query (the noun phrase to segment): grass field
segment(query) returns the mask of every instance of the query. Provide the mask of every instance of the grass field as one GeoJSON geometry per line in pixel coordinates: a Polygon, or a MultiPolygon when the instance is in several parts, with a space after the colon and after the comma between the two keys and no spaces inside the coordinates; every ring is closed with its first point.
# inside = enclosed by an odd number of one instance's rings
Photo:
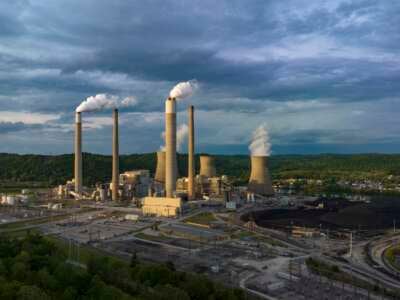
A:
{"type": "Polygon", "coordinates": [[[400,271],[400,260],[395,258],[398,257],[400,258],[400,245],[399,245],[388,248],[384,253],[385,257],[390,264],[396,269],[399,271],[400,271]]]}
{"type": "Polygon", "coordinates": [[[209,212],[203,212],[198,214],[197,214],[188,218],[183,221],[186,223],[190,223],[208,226],[210,226],[212,222],[218,221],[217,220],[213,213],[209,212]]]}
{"type": "MultiPolygon", "coordinates": [[[[57,221],[65,219],[69,217],[73,213],[66,213],[64,214],[63,214],[52,216],[41,217],[32,219],[24,220],[2,224],[0,226],[0,232],[2,231],[9,230],[13,230],[31,226],[38,225],[54,221],[57,221]]],[[[77,214],[84,213],[94,210],[95,209],[89,208],[87,209],[83,209],[76,213],[79,213],[77,214]]]]}
{"type": "MultiPolygon", "coordinates": [[[[125,263],[127,262],[116,256],[101,250],[88,245],[83,244],[79,244],[79,263],[84,264],[85,264],[89,261],[91,257],[100,256],[111,256],[115,259],[122,261],[125,263]]],[[[68,256],[70,246],[68,241],[59,238],[54,236],[46,236],[45,238],[49,241],[51,241],[64,255],[68,256]]],[[[71,252],[74,253],[74,257],[76,260],[77,256],[77,246],[75,245],[72,250],[71,252]]]]}

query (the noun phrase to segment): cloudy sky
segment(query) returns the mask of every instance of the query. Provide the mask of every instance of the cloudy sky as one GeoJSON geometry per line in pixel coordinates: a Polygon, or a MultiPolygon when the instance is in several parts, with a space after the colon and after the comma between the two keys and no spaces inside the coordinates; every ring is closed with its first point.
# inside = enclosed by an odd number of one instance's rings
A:
{"type": "MultiPolygon", "coordinates": [[[[127,1],[89,0],[16,0],[0,2],[0,152],[35,153],[72,153],[74,109],[87,97],[100,93],[107,93],[121,97],[134,96],[139,100],[137,106],[121,110],[121,152],[127,153],[156,151],[162,143],[164,100],[171,88],[180,81],[197,79],[201,86],[195,96],[179,103],[178,123],[186,123],[188,103],[196,106],[197,146],[199,151],[215,153],[246,153],[252,130],[266,122],[270,134],[273,154],[290,153],[306,153],[399,152],[400,146],[400,0],[352,0],[283,0],[279,1],[255,0],[175,0],[127,1]]],[[[84,114],[84,152],[111,153],[111,111],[84,114]]]]}

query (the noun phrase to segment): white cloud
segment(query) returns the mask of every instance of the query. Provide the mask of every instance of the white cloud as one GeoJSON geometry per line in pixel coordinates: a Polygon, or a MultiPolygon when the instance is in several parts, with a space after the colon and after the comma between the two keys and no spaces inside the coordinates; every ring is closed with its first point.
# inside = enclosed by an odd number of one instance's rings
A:
{"type": "Polygon", "coordinates": [[[0,122],[11,122],[13,123],[17,122],[21,122],[27,124],[44,124],[48,122],[57,120],[61,116],[58,114],[54,114],[36,113],[20,111],[0,111],[0,122]]]}

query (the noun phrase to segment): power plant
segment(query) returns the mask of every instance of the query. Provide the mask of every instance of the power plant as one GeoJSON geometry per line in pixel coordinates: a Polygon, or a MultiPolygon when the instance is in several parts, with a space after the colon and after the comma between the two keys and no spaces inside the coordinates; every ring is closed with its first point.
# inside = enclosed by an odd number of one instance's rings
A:
{"type": "MultiPolygon", "coordinates": [[[[147,213],[153,212],[162,215],[171,215],[171,209],[166,206],[170,205],[177,208],[175,216],[181,208],[174,199],[186,199],[190,201],[195,201],[201,199],[213,199],[230,201],[234,188],[228,177],[224,175],[217,175],[214,156],[206,154],[199,155],[200,169],[196,176],[194,106],[189,104],[187,124],[182,124],[177,129],[177,117],[176,110],[177,100],[189,96],[193,91],[193,83],[188,82],[176,85],[165,102],[165,147],[156,153],[157,164],[153,180],[148,170],[131,170],[120,174],[119,163],[119,112],[118,108],[127,98],[118,105],[117,99],[101,94],[88,98],[80,104],[76,111],[75,132],[75,179],[58,188],[58,195],[72,195],[80,199],[96,199],[117,201],[133,201],[137,203],[141,197],[147,213]],[[111,106],[113,108],[112,117],[112,179],[110,184],[100,183],[96,184],[96,188],[92,193],[87,187],[83,192],[82,181],[82,121],[81,112],[103,109],[111,106]],[[178,177],[177,151],[186,133],[188,137],[188,146],[187,177],[178,177]],[[74,185],[74,192],[70,189],[74,185]]],[[[248,185],[245,190],[248,200],[256,195],[262,197],[274,195],[274,191],[267,167],[267,161],[270,151],[269,137],[264,125],[260,125],[253,133],[253,140],[249,147],[251,154],[251,173],[248,185]]]]}
{"type": "Polygon", "coordinates": [[[248,190],[253,193],[265,196],[270,196],[274,194],[271,180],[267,166],[267,156],[251,156],[251,173],[248,186],[248,190]]]}
{"type": "Polygon", "coordinates": [[[119,175],[120,177],[119,170],[119,138],[118,109],[114,109],[113,112],[113,123],[112,146],[112,188],[111,186],[112,192],[112,200],[114,201],[118,201],[119,199],[119,175]]]}
{"type": "Polygon", "coordinates": [[[74,171],[75,192],[79,198],[82,192],[82,121],[81,112],[76,112],[75,117],[75,150],[74,171]]]}

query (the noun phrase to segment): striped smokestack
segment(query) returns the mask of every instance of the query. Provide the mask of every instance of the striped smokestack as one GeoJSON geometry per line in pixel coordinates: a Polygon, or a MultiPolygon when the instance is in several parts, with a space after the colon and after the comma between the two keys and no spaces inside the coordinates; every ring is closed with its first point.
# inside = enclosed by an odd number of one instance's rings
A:
{"type": "Polygon", "coordinates": [[[113,112],[113,125],[112,146],[112,200],[114,201],[118,201],[119,199],[119,142],[118,113],[118,109],[114,109],[113,112]]]}
{"type": "Polygon", "coordinates": [[[270,176],[267,167],[267,156],[251,156],[251,173],[248,188],[248,190],[256,194],[267,196],[273,195],[274,191],[272,185],[270,176]]]}
{"type": "Polygon", "coordinates": [[[74,168],[75,192],[79,195],[81,195],[82,191],[82,123],[81,114],[80,112],[76,112],[75,117],[75,153],[74,168]]]}
{"type": "Polygon", "coordinates": [[[170,97],[166,100],[165,123],[165,133],[166,155],[166,168],[165,183],[166,197],[173,197],[176,190],[177,165],[176,146],[176,102],[175,98],[170,97]]]}
{"type": "Polygon", "coordinates": [[[195,189],[194,180],[195,172],[194,151],[194,108],[191,104],[188,109],[188,125],[189,129],[188,136],[188,196],[190,200],[193,200],[195,196],[195,189]]]}

